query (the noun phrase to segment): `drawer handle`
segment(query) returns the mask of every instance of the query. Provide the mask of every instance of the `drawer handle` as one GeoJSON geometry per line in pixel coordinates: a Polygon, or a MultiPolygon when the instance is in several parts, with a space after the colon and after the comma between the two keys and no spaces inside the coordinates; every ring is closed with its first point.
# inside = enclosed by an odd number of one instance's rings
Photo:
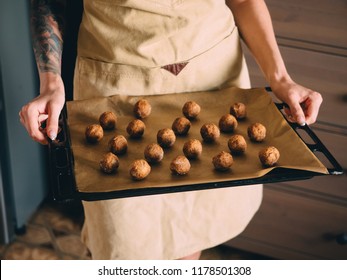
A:
{"type": "Polygon", "coordinates": [[[341,245],[343,245],[347,244],[347,233],[342,233],[336,236],[336,242],[341,245]]]}

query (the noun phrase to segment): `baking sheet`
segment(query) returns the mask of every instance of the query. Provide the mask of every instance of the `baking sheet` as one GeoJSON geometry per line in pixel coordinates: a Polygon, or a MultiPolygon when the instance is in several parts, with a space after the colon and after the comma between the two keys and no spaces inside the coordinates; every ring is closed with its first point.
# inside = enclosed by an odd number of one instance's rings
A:
{"type": "Polygon", "coordinates": [[[71,147],[74,159],[74,169],[76,184],[78,192],[87,193],[117,192],[127,190],[152,188],[175,187],[190,185],[195,185],[199,190],[199,184],[214,183],[237,180],[244,180],[261,177],[268,173],[274,168],[284,168],[310,171],[328,175],[328,170],[308,148],[289,125],[275,105],[267,92],[263,88],[249,89],[229,88],[220,91],[141,96],[114,96],[67,102],[68,123],[71,140],[71,147]],[[170,128],[175,118],[182,116],[182,106],[188,100],[194,100],[202,107],[198,119],[192,121],[192,126],[187,136],[178,136],[175,145],[171,148],[164,150],[164,160],[158,164],[151,164],[152,170],[149,176],[141,181],[134,181],[129,174],[129,166],[133,160],[144,158],[143,152],[146,145],[156,142],[157,130],[164,128],[170,128]],[[204,143],[200,135],[200,128],[204,123],[212,122],[217,125],[221,116],[229,112],[230,105],[236,102],[243,102],[247,107],[247,119],[239,121],[237,129],[232,133],[222,133],[218,143],[204,143]],[[212,157],[223,150],[228,151],[227,141],[232,134],[240,134],[244,136],[248,145],[246,155],[234,156],[234,163],[231,169],[226,172],[215,171],[212,162],[212,157]],[[181,176],[171,174],[169,167],[171,161],[175,156],[183,154],[182,149],[185,142],[193,138],[201,140],[203,145],[203,152],[199,159],[191,160],[191,170],[187,175],[181,176]],[[99,161],[108,150],[108,141],[116,135],[124,135],[128,141],[128,152],[124,155],[119,156],[120,164],[118,171],[114,174],[106,175],[99,170],[99,161]],[[104,138],[98,144],[90,144],[86,142],[84,132],[87,125],[98,122],[99,115],[105,111],[113,111],[118,117],[117,129],[110,131],[105,131],[104,138]],[[144,120],[146,127],[145,133],[141,139],[131,139],[126,132],[126,128],[129,122],[135,118],[133,114],[133,105],[141,98],[146,98],[152,106],[152,114],[144,120]],[[258,151],[269,145],[277,147],[281,155],[278,164],[274,167],[264,169],[258,158],[258,151]],[[266,139],[261,143],[255,143],[249,140],[247,133],[247,127],[254,122],[259,122],[265,125],[267,129],[266,139]]]}

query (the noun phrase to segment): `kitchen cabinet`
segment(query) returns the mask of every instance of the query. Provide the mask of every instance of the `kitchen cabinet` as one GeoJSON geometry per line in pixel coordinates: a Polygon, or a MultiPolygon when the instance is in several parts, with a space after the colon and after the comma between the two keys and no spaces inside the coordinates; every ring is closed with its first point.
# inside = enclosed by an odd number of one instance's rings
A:
{"type": "MultiPolygon", "coordinates": [[[[227,245],[265,255],[278,259],[347,259],[347,139],[347,16],[347,6],[344,0],[331,1],[327,0],[292,1],[266,0],[272,17],[277,40],[288,70],[293,79],[299,83],[320,92],[324,99],[317,122],[311,127],[345,170],[345,174],[337,176],[320,176],[308,180],[269,184],[264,186],[264,197],[262,205],[251,222],[242,234],[226,243],[227,245]]],[[[261,87],[267,84],[258,67],[246,50],[246,57],[249,67],[253,87],[261,87]]]]}

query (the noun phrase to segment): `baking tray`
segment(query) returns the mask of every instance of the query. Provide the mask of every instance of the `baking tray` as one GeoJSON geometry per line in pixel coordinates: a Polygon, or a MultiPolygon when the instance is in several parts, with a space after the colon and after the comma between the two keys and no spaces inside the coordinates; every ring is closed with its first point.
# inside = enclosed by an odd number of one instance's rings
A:
{"type": "MultiPolygon", "coordinates": [[[[58,201],[64,201],[72,199],[78,199],[90,201],[148,195],[218,188],[270,183],[288,181],[309,179],[315,176],[330,175],[338,175],[343,173],[342,168],[336,160],[308,125],[301,126],[285,121],[286,125],[295,133],[308,150],[314,154],[318,154],[324,158],[324,164],[328,166],[324,172],[278,166],[268,169],[267,173],[260,176],[249,176],[246,178],[235,178],[232,173],[222,174],[221,179],[216,180],[210,179],[197,182],[183,178],[173,178],[172,185],[168,182],[165,184],[154,184],[150,180],[139,182],[131,181],[131,187],[123,188],[118,187],[113,190],[109,188],[102,190],[81,190],[76,182],[75,173],[75,161],[68,122],[68,116],[66,106],[62,112],[60,119],[60,131],[55,141],[49,141],[49,148],[50,166],[52,191],[54,199],[58,201]]],[[[283,104],[269,104],[274,106],[280,112],[287,105],[283,104]]],[[[195,96],[199,96],[199,93],[186,94],[190,98],[195,96]]],[[[135,101],[137,97],[129,97],[130,103],[135,101]]],[[[115,183],[117,185],[117,177],[114,177],[115,183]]],[[[285,120],[283,114],[278,115],[285,120]]],[[[255,88],[255,93],[259,90],[255,88]]],[[[157,98],[153,96],[149,98],[157,98]]],[[[97,164],[95,166],[97,170],[97,164]]]]}

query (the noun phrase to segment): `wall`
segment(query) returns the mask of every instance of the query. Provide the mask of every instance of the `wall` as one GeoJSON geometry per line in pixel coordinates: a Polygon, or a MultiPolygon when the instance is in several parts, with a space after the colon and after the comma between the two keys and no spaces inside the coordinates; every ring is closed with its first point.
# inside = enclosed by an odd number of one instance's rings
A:
{"type": "Polygon", "coordinates": [[[22,227],[41,201],[47,192],[45,161],[45,150],[41,145],[34,143],[20,123],[18,113],[23,105],[39,94],[37,79],[36,67],[33,58],[33,53],[30,39],[28,9],[28,1],[17,1],[4,0],[0,2],[0,56],[1,82],[0,97],[2,102],[1,119],[1,163],[2,167],[6,168],[4,188],[6,192],[11,195],[6,201],[6,209],[12,212],[10,222],[16,227],[22,227]]]}

